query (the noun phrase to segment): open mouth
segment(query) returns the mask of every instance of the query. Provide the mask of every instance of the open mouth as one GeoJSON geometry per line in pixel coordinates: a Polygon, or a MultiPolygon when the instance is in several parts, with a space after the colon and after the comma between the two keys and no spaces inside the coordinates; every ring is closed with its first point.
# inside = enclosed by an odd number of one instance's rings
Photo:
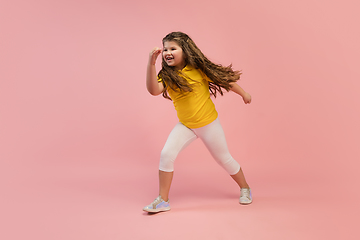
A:
{"type": "Polygon", "coordinates": [[[173,59],[173,57],[171,56],[167,56],[165,59],[168,61],[173,59]]]}

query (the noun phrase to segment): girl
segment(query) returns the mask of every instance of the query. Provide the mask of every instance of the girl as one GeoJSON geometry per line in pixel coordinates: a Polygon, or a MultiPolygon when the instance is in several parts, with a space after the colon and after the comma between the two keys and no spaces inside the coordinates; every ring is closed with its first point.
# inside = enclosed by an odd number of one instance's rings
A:
{"type": "Polygon", "coordinates": [[[179,121],[171,132],[161,153],[159,171],[159,196],[149,205],[142,209],[147,212],[158,212],[170,210],[169,200],[168,196],[173,176],[174,166],[174,162],[179,152],[199,137],[204,143],[216,161],[227,171],[240,187],[241,196],[239,200],[240,204],[250,204],[252,201],[251,190],[245,179],[244,175],[240,166],[232,157],[229,153],[224,133],[218,118],[218,114],[212,101],[210,95],[216,96],[217,92],[223,95],[223,89],[237,93],[242,97],[245,104],[251,103],[251,96],[240,87],[236,82],[240,77],[241,72],[232,70],[232,66],[225,67],[214,63],[207,59],[201,51],[187,34],[180,32],[172,32],[163,38],[163,51],[159,48],[155,48],[150,52],[147,70],[146,83],[147,89],[151,95],[157,95],[161,94],[166,98],[172,100],[178,115],[179,121]],[[162,68],[157,76],[155,66],[156,60],[160,53],[162,53],[162,68]]]}

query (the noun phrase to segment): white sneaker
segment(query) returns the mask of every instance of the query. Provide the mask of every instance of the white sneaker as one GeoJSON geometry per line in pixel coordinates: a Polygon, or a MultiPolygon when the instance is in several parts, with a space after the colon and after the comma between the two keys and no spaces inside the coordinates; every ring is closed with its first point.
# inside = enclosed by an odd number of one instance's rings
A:
{"type": "Polygon", "coordinates": [[[144,207],[143,210],[147,212],[154,213],[160,212],[163,211],[169,211],[170,209],[169,199],[167,202],[162,199],[161,196],[159,196],[149,205],[144,207]]]}
{"type": "Polygon", "coordinates": [[[241,195],[239,200],[240,204],[247,205],[247,204],[251,204],[252,202],[252,198],[251,189],[245,188],[241,188],[241,195]]]}

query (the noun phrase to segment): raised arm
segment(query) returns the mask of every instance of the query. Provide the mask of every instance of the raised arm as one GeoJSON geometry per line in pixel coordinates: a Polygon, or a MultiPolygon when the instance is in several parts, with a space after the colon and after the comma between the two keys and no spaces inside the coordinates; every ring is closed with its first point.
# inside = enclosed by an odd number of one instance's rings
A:
{"type": "Polygon", "coordinates": [[[157,81],[157,76],[155,64],[157,58],[161,52],[161,49],[156,47],[150,52],[149,57],[149,59],[147,67],[146,84],[147,89],[150,94],[155,96],[160,94],[162,93],[164,88],[162,83],[157,81]]]}
{"type": "Polygon", "coordinates": [[[231,91],[232,91],[238,94],[242,97],[245,104],[247,104],[251,103],[251,95],[243,90],[237,83],[230,83],[231,87],[232,85],[231,91]]]}

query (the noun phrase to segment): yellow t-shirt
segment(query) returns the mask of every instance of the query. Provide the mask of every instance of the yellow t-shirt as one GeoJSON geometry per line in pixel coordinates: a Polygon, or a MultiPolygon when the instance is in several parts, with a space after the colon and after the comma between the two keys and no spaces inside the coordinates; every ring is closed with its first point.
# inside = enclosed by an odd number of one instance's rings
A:
{"type": "MultiPolygon", "coordinates": [[[[172,100],[176,110],[179,121],[189,128],[199,128],[204,126],[210,123],[215,120],[218,116],[215,106],[211,99],[210,100],[209,83],[210,79],[198,69],[196,69],[190,66],[186,66],[185,68],[181,70],[183,74],[193,90],[192,92],[185,92],[175,91],[170,88],[167,88],[168,93],[172,100]]],[[[158,81],[162,81],[160,78],[158,81]]]]}

